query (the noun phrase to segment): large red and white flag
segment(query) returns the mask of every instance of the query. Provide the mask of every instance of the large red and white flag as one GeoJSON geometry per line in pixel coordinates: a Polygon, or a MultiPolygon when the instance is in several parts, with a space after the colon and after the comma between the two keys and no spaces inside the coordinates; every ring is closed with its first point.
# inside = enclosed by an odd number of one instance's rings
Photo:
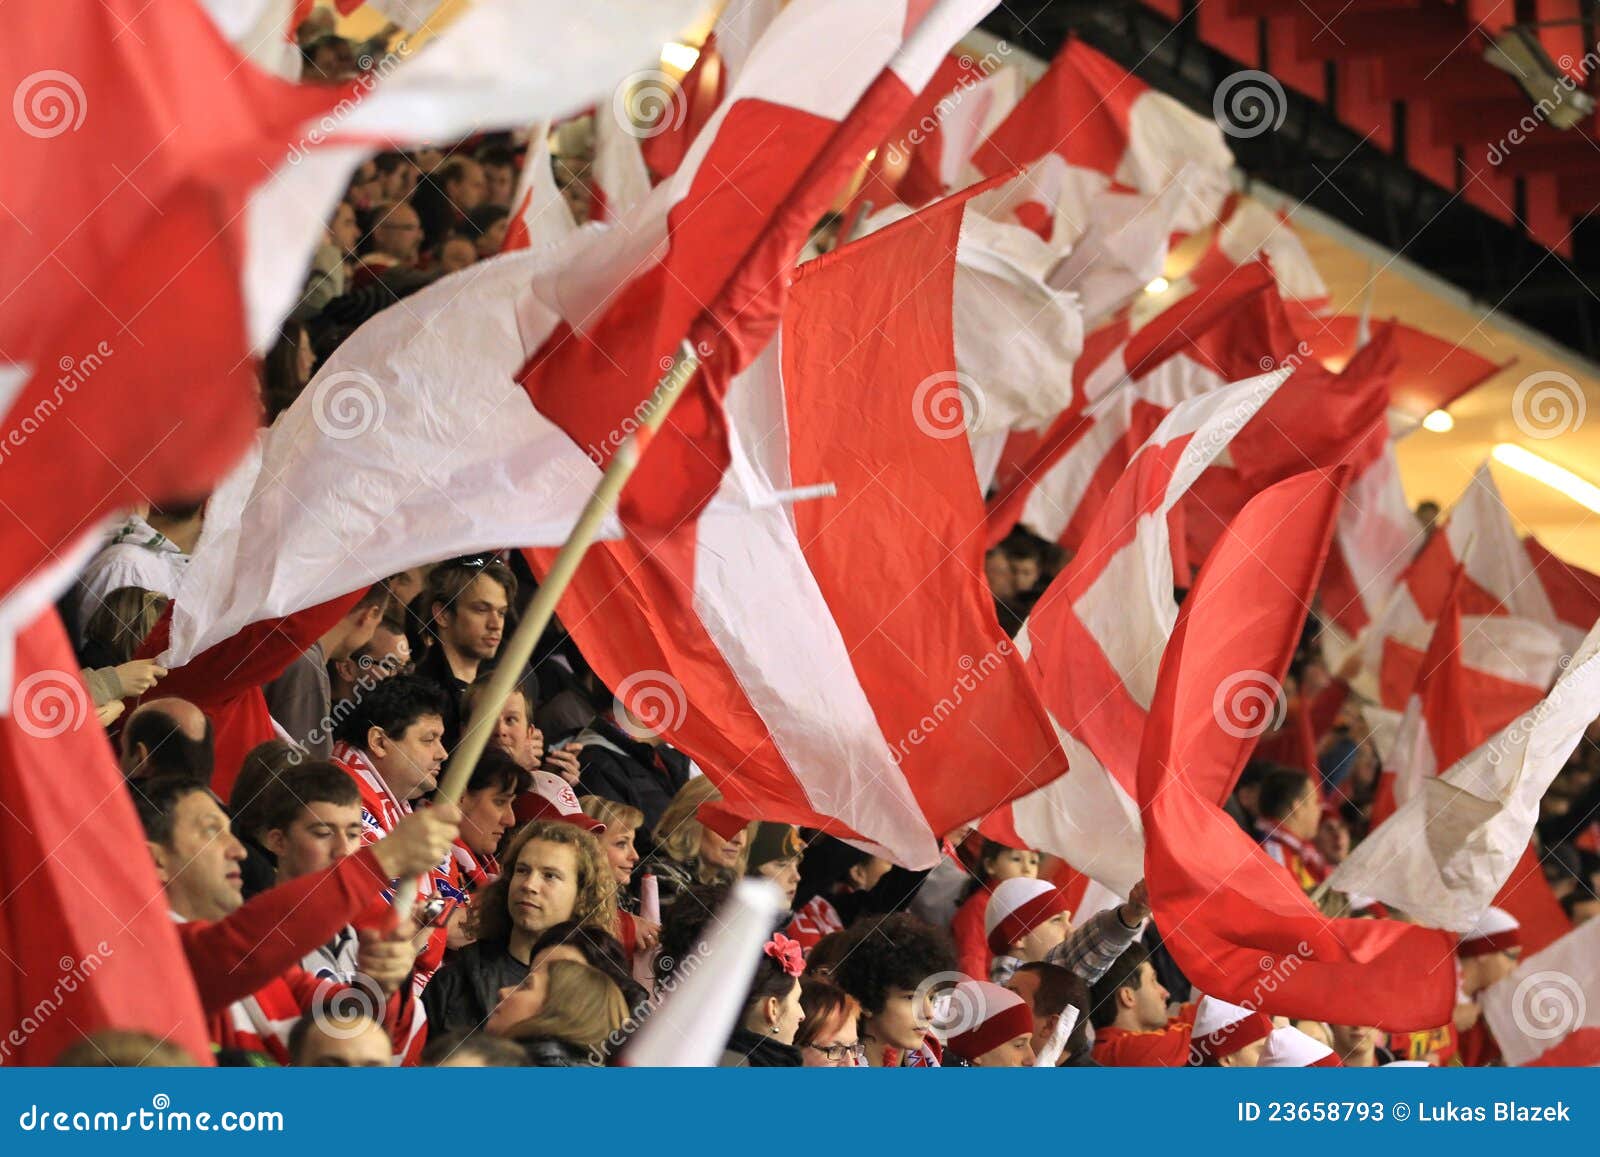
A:
{"type": "Polygon", "coordinates": [[[1405,571],[1381,617],[1369,627],[1361,644],[1365,670],[1357,687],[1391,710],[1402,710],[1410,694],[1436,618],[1453,581],[1458,564],[1464,568],[1459,594],[1463,633],[1461,657],[1481,709],[1505,718],[1524,710],[1546,690],[1557,673],[1559,658],[1569,652],[1557,630],[1555,611],[1516,532],[1486,464],[1475,473],[1465,493],[1452,508],[1446,525],[1432,536],[1405,571]]]}
{"type": "Polygon", "coordinates": [[[1600,687],[1600,627],[1592,630],[1548,695],[1440,775],[1422,780],[1420,791],[1398,807],[1393,816],[1358,846],[1330,877],[1333,887],[1393,904],[1426,925],[1463,932],[1474,926],[1525,855],[1539,811],[1539,801],[1593,720],[1600,687]]]}
{"type": "Polygon", "coordinates": [[[978,148],[973,164],[989,177],[1043,160],[1032,172],[1042,188],[1054,180],[1050,170],[1068,167],[1090,170],[1151,196],[1165,190],[1188,163],[1200,171],[1175,228],[1190,233],[1214,221],[1227,195],[1233,157],[1215,120],[1197,115],[1172,98],[1157,91],[1082,41],[1072,37],[1012,112],[978,148]]]}
{"type": "Polygon", "coordinates": [[[996,0],[818,0],[784,8],[756,44],[722,104],[690,148],[684,164],[614,229],[595,235],[579,260],[534,280],[526,295],[524,341],[530,358],[519,377],[540,409],[582,445],[598,447],[608,461],[620,423],[636,420],[673,356],[688,339],[702,356],[697,377],[668,416],[623,498],[623,511],[640,524],[666,529],[697,513],[715,492],[729,459],[727,424],[719,402],[729,380],[753,358],[777,327],[786,280],[807,236],[867,154],[915,98],[951,45],[992,8],[996,0]],[[838,37],[841,26],[853,30],[847,44],[838,37]],[[555,320],[531,316],[542,306],[555,320]]]}
{"type": "Polygon", "coordinates": [[[1452,935],[1390,920],[1330,919],[1320,912],[1295,880],[1221,809],[1242,767],[1275,714],[1272,704],[1298,641],[1342,497],[1339,478],[1309,471],[1253,497],[1210,554],[1184,604],[1161,664],[1139,758],[1139,798],[1146,839],[1145,874],[1154,915],[1168,950],[1198,990],[1269,1013],[1410,1031],[1447,1022],[1456,998],[1452,935]]]}
{"type": "Polygon", "coordinates": [[[1070,772],[986,820],[982,830],[997,841],[1052,853],[1124,897],[1143,875],[1144,847],[1137,800],[1138,752],[1161,658],[1177,616],[1172,580],[1172,555],[1167,516],[1197,477],[1224,452],[1234,435],[1267,403],[1287,375],[1283,370],[1216,390],[1177,405],[1134,456],[1091,521],[1079,552],[1040,598],[1016,640],[1068,756],[1070,772]]]}
{"type": "Polygon", "coordinates": [[[1600,920],[1587,921],[1541,951],[1524,958],[1513,973],[1486,989],[1481,998],[1484,1017],[1507,1066],[1555,1066],[1568,1067],[1600,1065],[1600,920]]]}
{"type": "Polygon", "coordinates": [[[1282,298],[1311,313],[1326,312],[1330,299],[1328,288],[1285,212],[1273,212],[1253,197],[1235,196],[1223,207],[1221,218],[1206,250],[1184,277],[1191,285],[1210,284],[1226,276],[1234,267],[1261,258],[1272,268],[1282,298]]]}
{"type": "MultiPolygon", "coordinates": [[[[726,499],[749,488],[833,484],[838,497],[726,519],[701,519],[658,541],[603,543],[589,553],[560,606],[562,621],[606,685],[706,770],[735,814],[799,823],[869,842],[904,866],[932,867],[946,832],[1065,772],[1066,761],[1018,654],[995,620],[983,572],[982,503],[974,487],[963,418],[975,399],[963,396],[953,323],[958,257],[970,218],[957,197],[798,268],[779,336],[735,382],[727,397],[736,457],[721,486],[726,499]]],[[[549,552],[534,552],[536,567],[549,566],[549,552]]]]}
{"type": "Polygon", "coordinates": [[[106,1028],[140,1030],[183,1047],[198,1065],[212,1060],[206,1022],[131,800],[58,617],[48,608],[17,637],[17,682],[6,694],[0,737],[0,891],[0,1018],[10,1031],[0,1042],[0,1064],[50,1066],[65,1047],[106,1028]]]}
{"type": "Polygon", "coordinates": [[[1556,630],[1569,650],[1573,650],[1594,623],[1600,620],[1600,577],[1557,557],[1531,535],[1522,540],[1535,576],[1545,592],[1556,620],[1556,630]]]}

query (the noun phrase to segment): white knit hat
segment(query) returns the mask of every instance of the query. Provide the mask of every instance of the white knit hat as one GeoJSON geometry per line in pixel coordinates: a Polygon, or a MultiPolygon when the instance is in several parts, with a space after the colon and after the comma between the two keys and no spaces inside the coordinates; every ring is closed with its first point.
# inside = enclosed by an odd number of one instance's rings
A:
{"type": "Polygon", "coordinates": [[[1266,1044],[1258,1061],[1258,1067],[1338,1067],[1340,1063],[1332,1049],[1296,1028],[1290,1026],[1273,1030],[1266,1038],[1266,1044]]]}
{"type": "Polygon", "coordinates": [[[1069,910],[1066,894],[1048,881],[1025,877],[1016,877],[1001,882],[991,895],[985,909],[984,926],[989,948],[993,953],[1001,953],[1053,916],[1069,910]]]}

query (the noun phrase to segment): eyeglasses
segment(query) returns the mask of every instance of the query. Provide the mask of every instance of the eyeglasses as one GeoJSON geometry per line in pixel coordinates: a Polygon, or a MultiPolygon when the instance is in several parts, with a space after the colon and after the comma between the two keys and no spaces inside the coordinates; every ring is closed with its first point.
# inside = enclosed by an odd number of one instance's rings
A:
{"type": "Polygon", "coordinates": [[[860,1043],[854,1044],[836,1044],[828,1045],[808,1044],[804,1046],[820,1054],[833,1065],[848,1061],[857,1065],[865,1060],[865,1052],[860,1043]]]}

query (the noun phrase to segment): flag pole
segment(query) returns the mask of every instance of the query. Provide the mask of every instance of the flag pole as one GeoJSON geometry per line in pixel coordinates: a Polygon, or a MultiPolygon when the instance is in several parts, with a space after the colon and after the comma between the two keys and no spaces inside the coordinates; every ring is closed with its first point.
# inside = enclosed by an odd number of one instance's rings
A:
{"type": "Polygon", "coordinates": [[[629,436],[611,458],[600,481],[525,612],[524,617],[502,651],[484,695],[479,698],[435,798],[458,803],[509,696],[513,693],[560,599],[586,553],[595,540],[605,517],[614,511],[621,494],[651,436],[657,432],[700,365],[700,358],[686,340],[641,410],[640,428],[629,436]]]}

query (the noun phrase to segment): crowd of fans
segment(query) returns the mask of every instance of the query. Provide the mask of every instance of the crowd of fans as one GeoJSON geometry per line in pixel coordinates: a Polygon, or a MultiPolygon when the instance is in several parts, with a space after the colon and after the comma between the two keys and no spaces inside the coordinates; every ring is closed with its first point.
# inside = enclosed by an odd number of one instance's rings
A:
{"type": "MultiPolygon", "coordinates": [[[[1515,965],[1516,921],[1495,908],[1460,947],[1461,1004],[1451,1025],[1394,1037],[1368,1027],[1271,1018],[1194,992],[1153,925],[1142,884],[1124,901],[1077,912],[1072,870],[1052,856],[951,832],[952,853],[930,872],[911,872],[822,834],[768,821],[735,828],[714,820],[717,787],[612,697],[559,626],[550,628],[505,706],[457,806],[431,799],[535,581],[518,552],[451,559],[390,577],[326,617],[259,681],[219,690],[157,666],[151,642],[204,525],[204,502],[130,512],[62,604],[103,724],[110,728],[223,1064],[605,1065],[616,1061],[744,875],[773,880],[788,904],[764,948],[722,1058],[733,1066],[1129,1065],[1484,1064],[1496,1058],[1475,997],[1515,965]]],[[[331,219],[299,304],[261,373],[265,421],[292,404],[320,362],[363,321],[427,283],[499,251],[526,143],[502,134],[452,148],[381,154],[362,165],[331,219]]],[[[1262,739],[1227,809],[1330,912],[1365,911],[1365,901],[1318,888],[1367,830],[1382,761],[1347,683],[1321,661],[1314,617],[1290,674],[1290,719],[1262,739]],[[1309,759],[1294,722],[1301,711],[1316,721],[1309,759]]],[[[1549,883],[1575,923],[1600,915],[1600,748],[1584,743],[1545,799],[1538,830],[1549,883]]],[[[1061,549],[1019,531],[985,559],[1000,622],[1013,634],[1063,562],[1061,549]]],[[[301,33],[308,78],[340,78],[386,46],[342,41],[318,14],[301,33]]],[[[76,1046],[62,1063],[189,1063],[180,1049],[113,1032],[76,1046]]],[[[564,132],[554,172],[577,221],[586,217],[582,132],[564,132]]]]}

